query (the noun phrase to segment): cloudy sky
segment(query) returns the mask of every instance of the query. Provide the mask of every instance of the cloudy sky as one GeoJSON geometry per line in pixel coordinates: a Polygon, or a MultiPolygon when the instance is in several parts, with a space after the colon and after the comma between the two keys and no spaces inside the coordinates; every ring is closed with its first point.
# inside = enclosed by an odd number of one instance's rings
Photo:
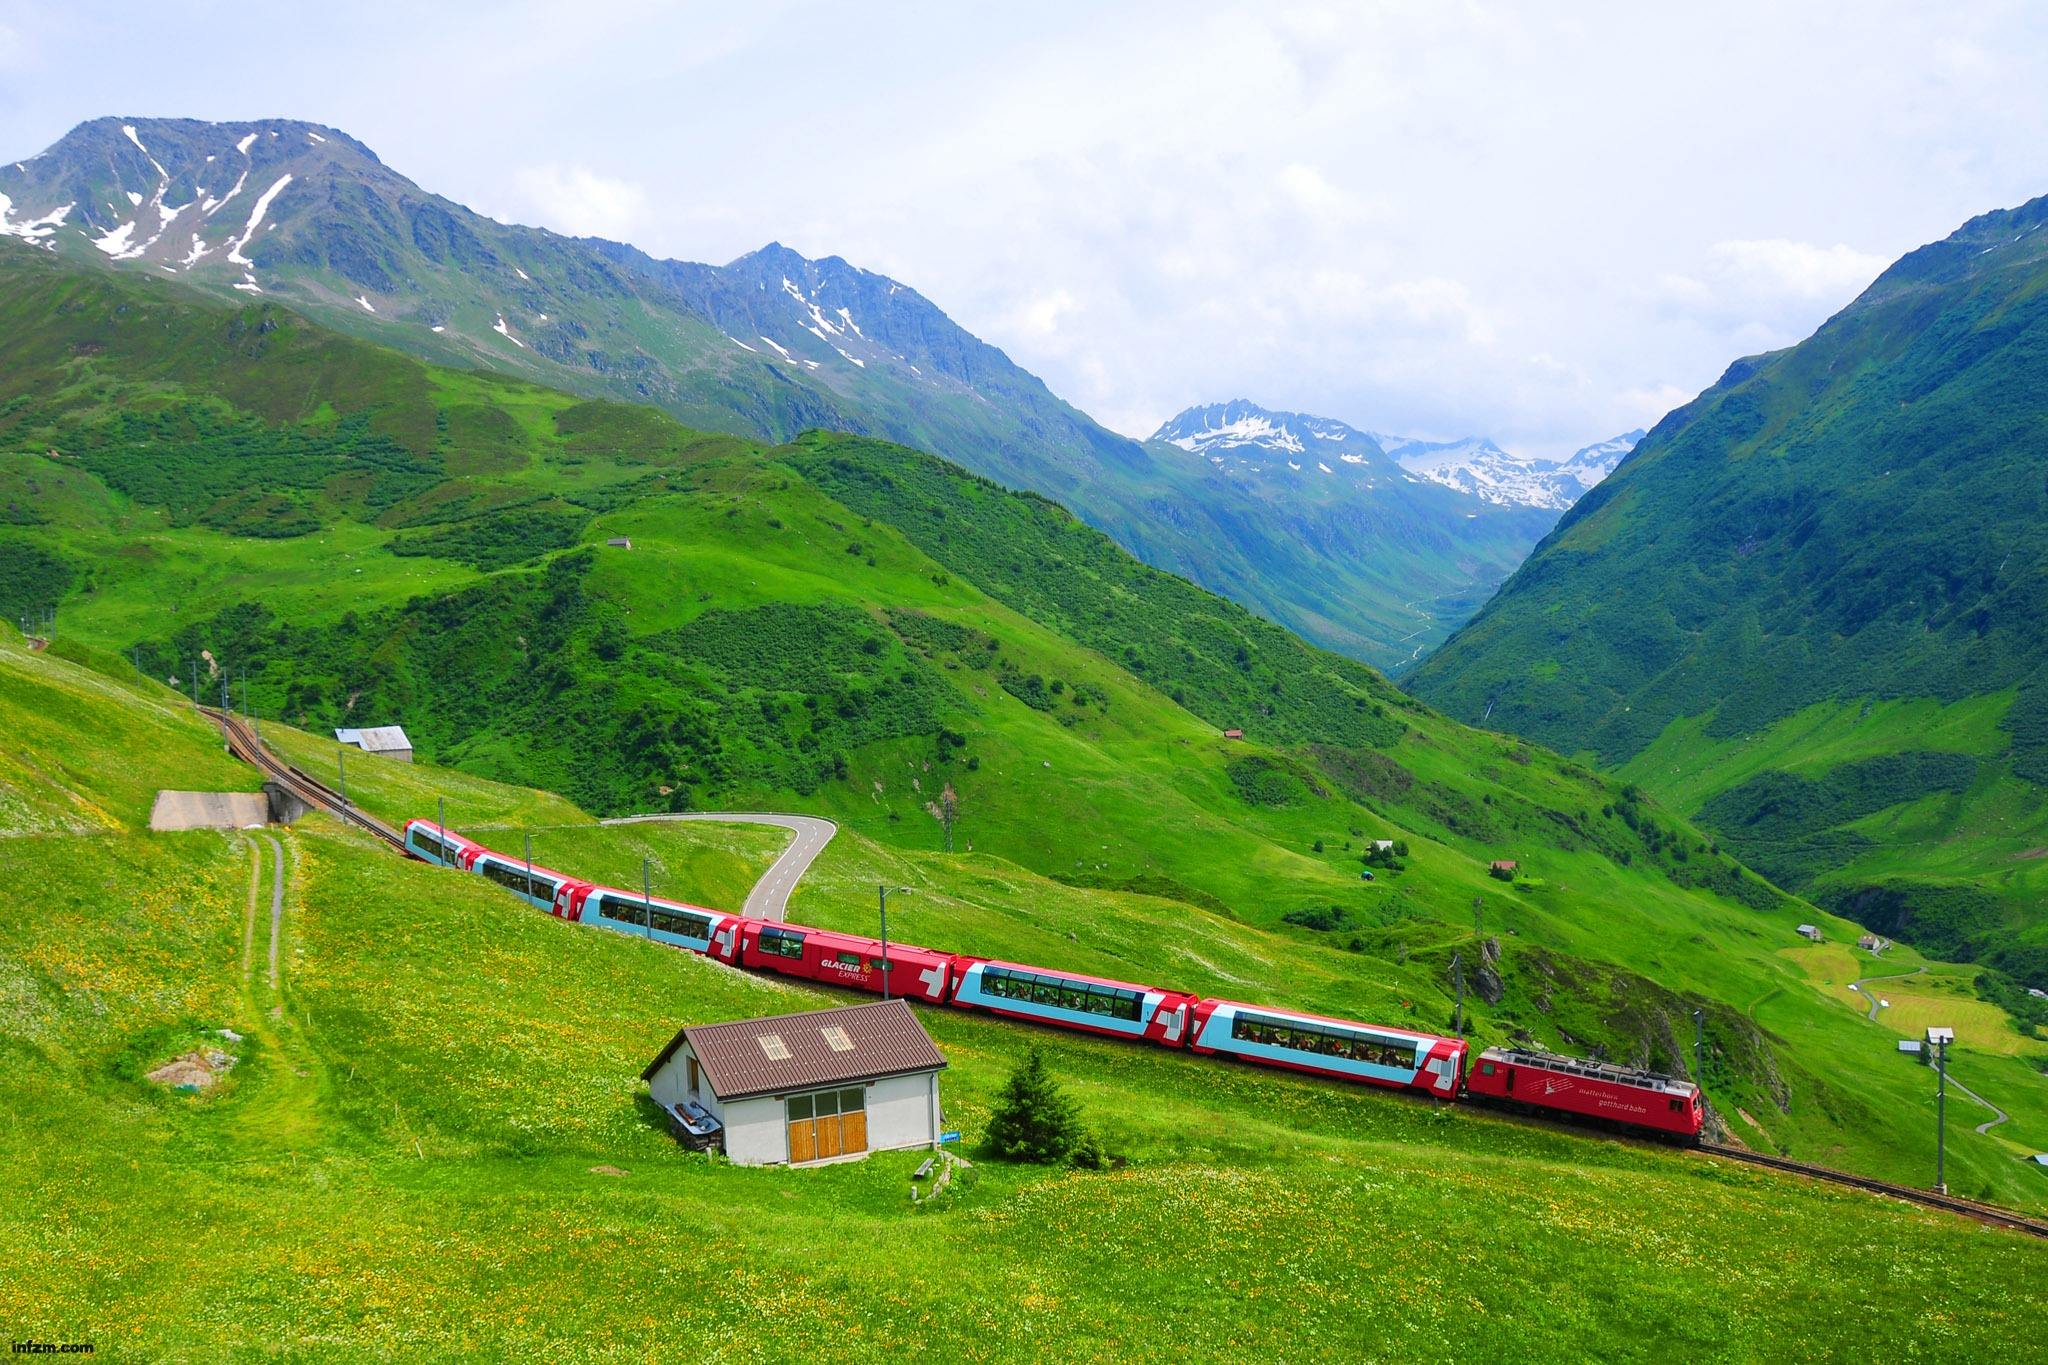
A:
{"type": "Polygon", "coordinates": [[[526,4],[126,4],[0,0],[0,155],[25,156],[90,116],[301,117],[347,129],[420,184],[501,218],[626,239],[658,254],[721,262],[772,239],[904,279],[1107,424],[1140,436],[1185,404],[1241,396],[1411,435],[1491,434],[1511,448],[1552,455],[1652,420],[1714,379],[1732,358],[1798,340],[1902,253],[1978,213],[2048,192],[2048,8],[2024,4],[1697,4],[1459,4],[964,3],[526,4]]]}

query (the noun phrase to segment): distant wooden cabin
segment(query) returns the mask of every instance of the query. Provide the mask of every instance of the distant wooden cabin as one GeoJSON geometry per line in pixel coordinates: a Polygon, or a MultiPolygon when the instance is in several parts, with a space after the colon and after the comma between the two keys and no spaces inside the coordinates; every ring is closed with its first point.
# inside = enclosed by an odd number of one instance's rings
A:
{"type": "Polygon", "coordinates": [[[1514,860],[1493,860],[1489,868],[1489,875],[1494,878],[1505,881],[1513,881],[1518,873],[1518,862],[1514,860]]]}
{"type": "Polygon", "coordinates": [[[608,539],[606,543],[608,547],[629,550],[633,547],[629,537],[613,537],[608,539]]]}
{"type": "Polygon", "coordinates": [[[1242,740],[1244,737],[1244,731],[1240,728],[1231,728],[1223,731],[1223,738],[1231,740],[1242,740]]]}
{"type": "Polygon", "coordinates": [[[1817,926],[1810,924],[1800,924],[1795,931],[1802,937],[1816,943],[1824,941],[1824,936],[1822,932],[1817,926]]]}

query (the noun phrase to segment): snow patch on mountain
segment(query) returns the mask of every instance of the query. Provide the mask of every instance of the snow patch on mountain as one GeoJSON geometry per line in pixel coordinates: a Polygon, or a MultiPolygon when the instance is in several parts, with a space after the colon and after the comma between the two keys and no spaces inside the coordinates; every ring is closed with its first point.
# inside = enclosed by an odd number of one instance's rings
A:
{"type": "Polygon", "coordinates": [[[1637,430],[1582,449],[1565,461],[1514,455],[1483,436],[1443,442],[1375,432],[1377,441],[1402,467],[1412,473],[1493,504],[1566,510],[1610,472],[1644,435],[1637,430]]]}
{"type": "Polygon", "coordinates": [[[244,232],[229,252],[227,259],[231,262],[247,269],[254,263],[241,254],[260,226],[271,205],[279,194],[293,181],[294,176],[288,173],[279,178],[257,201],[253,207],[244,232]]]}
{"type": "Polygon", "coordinates": [[[11,236],[54,251],[56,246],[50,240],[76,205],[68,203],[40,217],[18,223],[11,223],[12,200],[4,194],[0,194],[0,236],[11,236]]]}

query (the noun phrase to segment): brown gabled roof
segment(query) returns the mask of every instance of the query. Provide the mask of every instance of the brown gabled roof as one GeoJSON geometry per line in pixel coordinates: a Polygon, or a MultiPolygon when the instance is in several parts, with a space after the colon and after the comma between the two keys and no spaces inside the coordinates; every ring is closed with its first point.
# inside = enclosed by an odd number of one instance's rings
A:
{"type": "Polygon", "coordinates": [[[641,1079],[650,1079],[687,1040],[714,1094],[726,1101],[846,1082],[943,1069],[947,1064],[905,1001],[894,1000],[682,1029],[644,1070],[641,1079]],[[827,1030],[842,1032],[847,1048],[835,1048],[827,1030]]]}

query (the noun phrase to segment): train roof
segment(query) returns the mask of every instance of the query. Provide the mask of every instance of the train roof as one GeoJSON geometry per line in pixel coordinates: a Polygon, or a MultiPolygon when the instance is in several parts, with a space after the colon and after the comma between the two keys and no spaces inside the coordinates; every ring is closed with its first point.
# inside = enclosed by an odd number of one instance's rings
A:
{"type": "Polygon", "coordinates": [[[1679,1096],[1697,1096],[1699,1088],[1695,1083],[1650,1070],[1532,1050],[1489,1048],[1481,1054],[1481,1059],[1598,1079],[1679,1096]]]}
{"type": "Polygon", "coordinates": [[[1313,1024],[1323,1024],[1428,1042],[1451,1042],[1465,1045],[1463,1040],[1400,1027],[1320,1015],[1301,1011],[1231,1000],[1216,999],[1213,1004],[1285,1020],[1296,1020],[1313,1024]]]}
{"type": "Polygon", "coordinates": [[[1147,994],[1188,995],[1192,998],[1192,993],[1151,985],[1095,976],[1074,971],[1057,969],[999,959],[970,959],[966,966],[989,966],[1041,976],[1088,983],[1147,994]]]}
{"type": "Polygon", "coordinates": [[[529,865],[523,857],[508,855],[471,842],[470,847],[476,849],[478,861],[489,858],[512,869],[530,873],[537,877],[546,877],[561,883],[580,883],[581,879],[554,870],[537,863],[529,865]]]}
{"type": "Polygon", "coordinates": [[[731,912],[723,911],[662,897],[647,895],[641,892],[596,883],[590,893],[591,898],[607,896],[635,904],[651,904],[665,909],[676,910],[718,918],[734,918],[731,912]]]}

